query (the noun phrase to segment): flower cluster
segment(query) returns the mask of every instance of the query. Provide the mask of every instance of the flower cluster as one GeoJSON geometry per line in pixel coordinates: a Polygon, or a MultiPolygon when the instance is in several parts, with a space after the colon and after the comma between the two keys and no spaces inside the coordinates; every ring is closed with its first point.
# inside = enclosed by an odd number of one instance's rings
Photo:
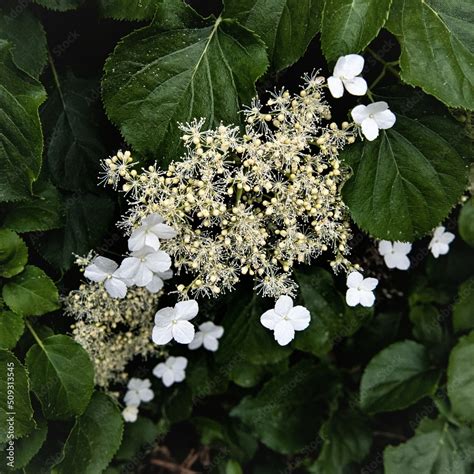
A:
{"type": "Polygon", "coordinates": [[[162,242],[160,247],[172,257],[177,273],[186,272],[193,276],[189,284],[177,286],[182,300],[192,295],[215,295],[232,289],[242,276],[248,274],[254,278],[258,290],[265,296],[295,295],[296,285],[291,277],[293,266],[301,262],[308,263],[327,251],[333,254],[332,265],[334,269],[351,268],[348,259],[350,232],[346,209],[341,199],[340,190],[349,173],[341,166],[338,154],[345,144],[355,141],[353,128],[346,122],[339,126],[335,123],[325,124],[330,118],[330,110],[322,95],[325,79],[314,75],[305,77],[305,85],[296,96],[285,90],[272,93],[265,109],[257,98],[245,112],[247,127],[242,137],[238,128],[222,125],[213,130],[204,130],[204,120],[197,120],[181,126],[186,153],[181,162],[173,162],[165,172],[154,166],[137,172],[129,152],[121,153],[103,162],[104,180],[114,186],[124,179],[122,188],[128,195],[131,208],[121,224],[132,235],[145,225],[150,216],[159,214],[176,233],[176,237],[162,242]]]}

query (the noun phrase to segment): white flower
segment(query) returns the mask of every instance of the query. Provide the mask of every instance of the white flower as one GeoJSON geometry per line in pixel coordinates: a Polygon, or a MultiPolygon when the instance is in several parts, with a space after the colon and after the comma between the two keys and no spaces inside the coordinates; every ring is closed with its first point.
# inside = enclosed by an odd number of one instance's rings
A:
{"type": "Polygon", "coordinates": [[[119,276],[125,280],[129,286],[134,285],[141,287],[151,287],[150,291],[157,292],[152,290],[157,288],[160,289],[163,283],[160,277],[160,273],[165,272],[171,268],[171,257],[165,252],[160,250],[156,251],[149,247],[144,247],[143,249],[131,253],[131,255],[123,260],[118,271],[119,276]],[[156,281],[158,277],[160,281],[156,281]],[[154,276],[156,277],[154,281],[154,276]]]}
{"type": "Polygon", "coordinates": [[[373,291],[378,284],[378,280],[374,278],[366,278],[364,279],[362,274],[356,271],[349,273],[347,280],[347,285],[348,289],[346,293],[346,303],[350,306],[355,306],[359,304],[366,307],[370,307],[375,303],[375,298],[373,291]]]}
{"type": "Polygon", "coordinates": [[[440,255],[444,255],[448,253],[449,249],[449,244],[455,239],[455,235],[449,232],[445,232],[445,226],[440,226],[435,229],[432,239],[429,244],[429,248],[436,259],[440,255]]]}
{"type": "Polygon", "coordinates": [[[295,337],[295,331],[300,331],[307,328],[311,319],[309,311],[304,306],[297,306],[293,307],[293,301],[291,297],[284,295],[277,300],[274,308],[265,312],[260,319],[262,325],[267,328],[274,331],[274,338],[281,346],[286,345],[295,337]]]}
{"type": "Polygon", "coordinates": [[[193,340],[195,332],[194,327],[189,321],[197,315],[199,310],[198,303],[194,300],[190,300],[177,303],[174,308],[168,307],[159,310],[155,316],[155,325],[152,334],[152,339],[155,344],[161,345],[166,344],[173,339],[182,344],[188,344],[193,340]]]}
{"type": "Polygon", "coordinates": [[[140,227],[133,231],[128,241],[128,246],[130,251],[138,251],[148,246],[154,250],[158,250],[160,247],[160,243],[159,239],[169,239],[174,237],[177,235],[175,230],[170,226],[163,223],[164,221],[162,217],[157,214],[152,214],[143,219],[140,227]]]}
{"type": "Polygon", "coordinates": [[[164,385],[168,387],[175,383],[183,381],[185,378],[185,370],[187,366],[188,360],[184,357],[176,357],[170,356],[164,363],[160,363],[153,368],[153,373],[157,378],[161,378],[164,385]]]}
{"type": "Polygon", "coordinates": [[[209,321],[205,322],[199,326],[199,331],[195,334],[194,338],[188,347],[192,350],[196,349],[204,345],[204,348],[208,350],[213,352],[217,351],[219,342],[218,343],[218,339],[222,336],[224,332],[224,328],[216,325],[213,322],[209,321]]]}
{"type": "Polygon", "coordinates": [[[409,243],[403,242],[398,241],[393,243],[388,241],[383,240],[380,241],[378,246],[379,254],[384,257],[385,264],[391,269],[396,268],[402,270],[407,270],[410,266],[410,261],[407,256],[411,250],[413,246],[409,243]]]}
{"type": "Polygon", "coordinates": [[[132,423],[136,421],[138,416],[138,406],[134,405],[127,405],[122,412],[123,419],[127,422],[132,422],[132,423]]]}
{"type": "Polygon", "coordinates": [[[339,98],[344,95],[344,87],[351,95],[362,96],[367,92],[367,82],[361,77],[359,77],[364,67],[364,59],[362,56],[355,54],[349,54],[338,59],[334,68],[333,75],[328,78],[328,86],[331,93],[334,98],[339,98]]]}
{"type": "Polygon", "coordinates": [[[128,406],[132,405],[138,407],[142,401],[145,402],[151,401],[154,397],[154,394],[150,387],[151,387],[151,383],[149,379],[131,378],[127,386],[128,390],[124,397],[124,403],[128,406]]]}
{"type": "Polygon", "coordinates": [[[396,123],[396,116],[390,111],[387,103],[383,101],[379,101],[368,105],[359,105],[354,108],[351,113],[355,123],[361,126],[363,135],[370,141],[375,140],[379,134],[379,129],[389,129],[396,123]]]}
{"type": "Polygon", "coordinates": [[[96,282],[104,282],[104,287],[111,297],[116,298],[124,298],[127,292],[127,286],[123,280],[119,276],[117,272],[118,265],[114,260],[99,256],[93,259],[91,264],[86,267],[84,273],[85,277],[90,280],[96,282]]]}

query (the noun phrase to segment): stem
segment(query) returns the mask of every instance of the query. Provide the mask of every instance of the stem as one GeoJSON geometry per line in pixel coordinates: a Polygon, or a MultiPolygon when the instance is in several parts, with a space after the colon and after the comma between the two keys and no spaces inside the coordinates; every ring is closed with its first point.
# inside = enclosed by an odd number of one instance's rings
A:
{"type": "Polygon", "coordinates": [[[66,107],[58,76],[57,71],[55,67],[53,59],[48,49],[48,60],[51,70],[55,84],[57,89],[64,109],[66,108],[66,107]]]}
{"type": "Polygon", "coordinates": [[[371,102],[375,102],[373,96],[372,92],[369,90],[367,90],[367,95],[369,99],[371,102]]]}
{"type": "Polygon", "coordinates": [[[41,340],[27,319],[25,319],[25,324],[28,328],[31,333],[39,346],[44,350],[45,350],[44,346],[41,340]]]}
{"type": "Polygon", "coordinates": [[[399,62],[397,61],[388,62],[386,61],[374,51],[370,48],[367,48],[367,51],[379,62],[388,70],[399,79],[400,79],[400,77],[399,72],[392,66],[399,64],[399,62]]]}

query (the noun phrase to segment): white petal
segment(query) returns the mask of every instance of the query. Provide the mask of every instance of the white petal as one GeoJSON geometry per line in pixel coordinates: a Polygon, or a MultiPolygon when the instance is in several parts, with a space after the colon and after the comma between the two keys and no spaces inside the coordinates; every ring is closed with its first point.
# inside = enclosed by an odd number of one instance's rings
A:
{"type": "Polygon", "coordinates": [[[161,378],[167,369],[166,365],[163,363],[158,363],[154,368],[152,372],[157,378],[161,378]]]}
{"type": "Polygon", "coordinates": [[[189,300],[185,301],[179,302],[175,305],[177,319],[186,320],[190,320],[194,318],[198,313],[199,309],[198,303],[194,300],[189,300]]]}
{"type": "Polygon", "coordinates": [[[94,259],[92,263],[94,264],[105,272],[109,274],[111,274],[118,268],[118,264],[115,261],[105,257],[99,256],[94,259]]]}
{"type": "Polygon", "coordinates": [[[163,272],[169,269],[171,265],[171,258],[166,252],[162,251],[157,251],[157,252],[147,255],[146,260],[146,266],[153,272],[163,272]]]}
{"type": "Polygon", "coordinates": [[[405,255],[400,254],[396,254],[397,256],[397,264],[396,268],[397,268],[400,270],[405,270],[409,269],[410,265],[410,259],[405,255]]]}
{"type": "Polygon", "coordinates": [[[177,323],[172,325],[172,329],[171,327],[173,337],[178,343],[183,344],[189,344],[193,340],[195,332],[194,327],[190,322],[185,320],[177,321],[177,323]]]}
{"type": "Polygon", "coordinates": [[[168,307],[166,307],[161,309],[156,312],[154,321],[156,326],[161,327],[166,327],[171,324],[172,320],[176,318],[176,312],[174,308],[168,307]]]}
{"type": "Polygon", "coordinates": [[[263,326],[268,329],[273,330],[275,326],[282,318],[276,313],[274,309],[270,309],[272,310],[268,310],[260,317],[260,321],[263,326]]]}
{"type": "Polygon", "coordinates": [[[357,288],[363,280],[363,276],[360,272],[354,271],[348,275],[346,283],[348,288],[357,288]]]}
{"type": "Polygon", "coordinates": [[[342,79],[345,88],[351,95],[358,96],[362,96],[366,94],[367,90],[367,85],[366,80],[361,77],[355,77],[351,79],[342,79]]]}
{"type": "Polygon", "coordinates": [[[331,94],[334,98],[340,98],[343,96],[344,92],[344,87],[342,82],[338,77],[332,76],[330,77],[329,77],[327,81],[329,90],[331,94]]]}
{"type": "Polygon", "coordinates": [[[139,395],[141,399],[143,402],[147,402],[151,401],[154,397],[154,393],[150,388],[147,388],[140,390],[139,395]]]}
{"type": "Polygon", "coordinates": [[[160,223],[161,224],[154,225],[151,230],[156,236],[162,239],[170,239],[176,237],[177,233],[172,227],[166,224],[160,223]]]}
{"type": "Polygon", "coordinates": [[[437,242],[433,247],[432,251],[433,255],[437,258],[440,255],[444,255],[448,253],[449,251],[449,245],[441,242],[437,242]],[[435,254],[436,251],[436,256],[435,254]]]}
{"type": "Polygon", "coordinates": [[[174,371],[174,379],[175,383],[182,382],[185,378],[185,371],[179,369],[174,371]]]}
{"type": "Polygon", "coordinates": [[[432,253],[435,258],[438,258],[440,254],[440,247],[439,249],[440,244],[436,242],[435,243],[431,242],[429,247],[432,253]]]}
{"type": "Polygon", "coordinates": [[[370,291],[374,290],[377,286],[378,284],[378,280],[374,278],[372,278],[368,277],[370,278],[365,278],[360,285],[360,287],[362,290],[366,290],[370,291]]]}
{"type": "Polygon", "coordinates": [[[149,231],[145,233],[144,247],[145,246],[146,246],[156,251],[159,250],[160,246],[160,242],[158,236],[154,233],[150,231],[149,231]]]}
{"type": "Polygon", "coordinates": [[[442,236],[445,230],[445,227],[443,226],[438,226],[434,231],[433,237],[438,238],[442,236]]]}
{"type": "Polygon", "coordinates": [[[128,422],[134,422],[137,420],[138,414],[138,407],[133,405],[129,405],[131,406],[127,406],[122,412],[122,415],[125,421],[128,422]]]}
{"type": "Polygon", "coordinates": [[[370,114],[374,115],[385,111],[389,109],[387,102],[383,101],[379,101],[367,105],[367,111],[370,116],[370,114]]]}
{"type": "Polygon", "coordinates": [[[387,129],[392,128],[396,121],[396,117],[394,113],[389,110],[385,110],[387,111],[380,112],[374,115],[374,118],[377,124],[380,129],[387,129]]]}
{"type": "Polygon", "coordinates": [[[343,75],[344,70],[344,66],[345,62],[346,61],[345,56],[340,56],[342,57],[339,57],[336,63],[333,71],[333,75],[337,77],[339,77],[342,75],[343,75]]]}
{"type": "Polygon", "coordinates": [[[122,278],[129,279],[133,279],[135,276],[141,263],[139,259],[134,257],[127,257],[122,261],[120,266],[117,271],[118,275],[122,278]]]}
{"type": "Polygon", "coordinates": [[[197,332],[194,337],[190,344],[189,342],[188,348],[191,350],[194,350],[200,348],[203,343],[204,334],[201,332],[197,332]]]}
{"type": "Polygon", "coordinates": [[[114,261],[105,257],[98,256],[94,259],[90,265],[86,267],[84,273],[85,277],[92,281],[99,282],[103,281],[107,276],[113,274],[118,267],[117,263],[114,261]]]}
{"type": "Polygon", "coordinates": [[[146,229],[144,227],[140,227],[132,232],[132,233],[128,240],[128,247],[130,251],[137,251],[141,249],[145,246],[146,229]]]}
{"type": "Polygon", "coordinates": [[[274,336],[276,341],[282,346],[286,345],[294,339],[295,331],[290,321],[284,320],[280,320],[276,325],[274,331],[274,336]]]}
{"type": "Polygon", "coordinates": [[[283,317],[287,315],[293,306],[293,302],[292,298],[286,295],[283,295],[279,297],[279,298],[276,302],[275,307],[274,309],[277,314],[283,317]]]}
{"type": "Polygon", "coordinates": [[[143,287],[144,287],[149,284],[152,280],[153,276],[153,272],[149,269],[148,269],[144,263],[140,262],[140,264],[137,269],[137,271],[133,277],[132,279],[136,286],[143,287]]]}
{"type": "Polygon", "coordinates": [[[372,141],[376,139],[378,137],[379,133],[379,129],[375,120],[371,118],[367,118],[362,122],[361,126],[363,135],[368,139],[366,140],[372,141]]]}
{"type": "Polygon", "coordinates": [[[343,61],[341,63],[340,69],[335,67],[335,74],[337,69],[337,73],[338,77],[343,76],[347,78],[353,78],[361,74],[364,67],[364,59],[362,56],[355,54],[350,54],[343,57],[343,61]]]}
{"type": "Polygon", "coordinates": [[[147,216],[147,217],[143,219],[142,224],[144,227],[149,228],[153,227],[154,225],[162,223],[165,220],[158,214],[154,213],[147,216]]]}
{"type": "Polygon", "coordinates": [[[449,232],[445,232],[439,239],[440,243],[447,244],[449,244],[454,240],[455,236],[453,233],[449,232]]]}
{"type": "Polygon", "coordinates": [[[154,343],[158,345],[162,345],[166,344],[171,341],[173,337],[171,325],[164,328],[162,327],[154,326],[152,333],[152,339],[154,343]]]}
{"type": "Polygon", "coordinates": [[[128,405],[132,405],[136,406],[140,405],[141,401],[140,397],[137,391],[133,390],[128,390],[124,397],[124,402],[128,407],[128,405]]]}
{"type": "Polygon", "coordinates": [[[171,386],[174,382],[174,373],[172,370],[168,369],[167,369],[163,375],[162,380],[164,385],[167,387],[171,386]]]}
{"type": "Polygon", "coordinates": [[[365,307],[372,307],[375,301],[375,297],[374,294],[370,291],[361,291],[360,294],[360,304],[365,307]]]}
{"type": "Polygon", "coordinates": [[[390,269],[397,268],[397,264],[398,260],[397,259],[397,254],[391,253],[387,253],[389,254],[384,255],[384,259],[386,266],[390,269]]]}
{"type": "Polygon", "coordinates": [[[288,315],[288,319],[289,319],[293,327],[297,331],[304,330],[309,326],[311,318],[310,313],[305,307],[298,305],[291,309],[288,315]]]}
{"type": "Polygon", "coordinates": [[[169,269],[163,272],[156,272],[157,276],[158,276],[163,280],[168,280],[172,278],[173,276],[173,270],[171,269],[169,269]]]}
{"type": "Polygon", "coordinates": [[[360,302],[360,295],[359,297],[360,291],[355,288],[349,288],[346,293],[346,302],[349,306],[353,307],[359,304],[360,302]]]}
{"type": "Polygon", "coordinates": [[[386,254],[391,252],[393,247],[391,242],[384,240],[383,240],[379,242],[378,246],[378,250],[380,255],[383,256],[386,254]]]}
{"type": "Polygon", "coordinates": [[[410,252],[412,248],[412,244],[407,242],[400,242],[398,241],[394,243],[393,248],[396,253],[398,253],[406,255],[410,252]]]}
{"type": "Polygon", "coordinates": [[[353,119],[356,124],[361,125],[364,120],[369,117],[369,114],[367,110],[367,106],[363,105],[359,105],[355,107],[351,110],[351,115],[353,119]]]}
{"type": "Polygon", "coordinates": [[[218,347],[218,340],[214,337],[209,335],[205,335],[203,340],[203,344],[206,350],[212,351],[213,352],[217,351],[218,347]]]}
{"type": "Polygon", "coordinates": [[[163,287],[163,281],[159,276],[155,275],[153,275],[153,277],[151,281],[146,287],[147,290],[152,293],[156,293],[162,289],[163,287]]]}
{"type": "Polygon", "coordinates": [[[130,391],[131,390],[137,391],[144,387],[143,382],[144,382],[142,379],[133,377],[129,380],[127,387],[130,391]]]}
{"type": "Polygon", "coordinates": [[[174,359],[173,368],[174,369],[180,370],[184,370],[187,367],[188,361],[185,357],[179,356],[174,359]]]}
{"type": "Polygon", "coordinates": [[[113,298],[125,298],[127,291],[127,287],[125,283],[121,280],[117,278],[112,277],[105,280],[104,286],[109,295],[113,298]]]}

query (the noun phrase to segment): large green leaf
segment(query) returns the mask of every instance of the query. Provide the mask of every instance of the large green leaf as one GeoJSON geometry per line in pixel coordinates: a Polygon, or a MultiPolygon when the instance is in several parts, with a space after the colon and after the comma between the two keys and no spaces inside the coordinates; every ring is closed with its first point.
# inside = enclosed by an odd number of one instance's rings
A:
{"type": "Polygon", "coordinates": [[[308,328],[296,334],[294,345],[298,349],[306,351],[318,356],[323,356],[331,349],[333,345],[342,339],[355,333],[360,327],[372,314],[372,310],[361,308],[351,308],[346,305],[341,295],[334,286],[333,278],[330,273],[319,267],[299,270],[294,273],[301,293],[302,303],[311,313],[311,322],[308,328]]]}
{"type": "Polygon", "coordinates": [[[384,473],[389,474],[467,474],[472,472],[474,459],[472,449],[474,442],[474,436],[471,430],[466,427],[455,428],[446,421],[440,418],[435,420],[424,418],[420,424],[414,437],[396,447],[388,446],[384,452],[384,473]]]}
{"type": "Polygon", "coordinates": [[[47,61],[47,55],[46,34],[40,22],[29,9],[23,8],[17,13],[18,2],[8,0],[2,3],[2,10],[0,10],[0,38],[8,41],[13,45],[12,54],[15,64],[20,68],[34,77],[38,78],[42,71],[47,61]]]}
{"type": "Polygon", "coordinates": [[[51,179],[58,188],[70,191],[94,191],[97,187],[98,176],[100,168],[99,161],[105,157],[106,153],[100,133],[98,102],[97,98],[100,88],[98,81],[80,79],[69,73],[68,77],[59,78],[54,91],[48,98],[41,110],[41,115],[48,138],[47,157],[48,166],[51,173],[51,179]]]}
{"type": "MultiPolygon", "coordinates": [[[[114,203],[108,196],[103,194],[99,196],[88,193],[76,193],[64,196],[65,220],[65,225],[64,229],[55,230],[33,239],[33,243],[41,255],[51,264],[64,271],[70,268],[75,258],[73,254],[83,255],[100,244],[113,220],[114,203]]],[[[117,240],[118,235],[116,233],[113,239],[117,240]]]]}
{"type": "Polygon", "coordinates": [[[14,461],[15,468],[20,469],[26,466],[34,456],[38,453],[45,441],[47,436],[48,431],[47,422],[42,418],[37,427],[26,436],[19,440],[15,444],[15,463],[14,461]]]}
{"type": "Polygon", "coordinates": [[[464,241],[470,245],[470,246],[474,247],[474,198],[470,198],[464,205],[460,213],[458,223],[459,232],[464,241]]]}
{"type": "Polygon", "coordinates": [[[34,428],[33,413],[29,393],[29,384],[27,372],[18,359],[10,352],[6,350],[0,349],[0,365],[2,372],[0,379],[0,443],[21,437],[28,433],[34,428]]]}
{"type": "Polygon", "coordinates": [[[13,348],[23,333],[24,329],[24,323],[23,318],[19,315],[10,311],[0,311],[0,348],[9,349],[13,348]]]}
{"type": "Polygon", "coordinates": [[[453,327],[456,332],[461,332],[461,331],[474,329],[474,277],[473,277],[463,283],[459,288],[458,296],[453,306],[452,317],[453,315],[453,327]]]}
{"type": "Polygon", "coordinates": [[[474,109],[474,32],[472,26],[472,2],[468,0],[394,0],[387,25],[388,29],[398,37],[402,47],[400,62],[402,80],[412,85],[421,87],[425,92],[433,95],[450,106],[474,109]]]}
{"type": "Polygon", "coordinates": [[[122,442],[118,451],[115,457],[116,460],[122,460],[126,461],[131,459],[142,450],[144,451],[150,448],[157,440],[158,436],[162,435],[159,425],[147,418],[139,416],[136,422],[125,424],[122,442]]]}
{"type": "Polygon", "coordinates": [[[174,0],[164,0],[152,25],[134,32],[122,40],[106,63],[103,84],[103,97],[107,113],[112,121],[119,126],[124,137],[136,151],[150,154],[154,159],[164,155],[167,161],[177,157],[181,151],[178,123],[201,117],[206,119],[206,126],[211,127],[223,122],[229,124],[238,122],[241,103],[248,103],[255,93],[254,83],[267,69],[267,59],[264,45],[260,39],[232,19],[203,19],[182,3],[174,0]]]}
{"type": "Polygon", "coordinates": [[[408,407],[425,396],[432,395],[436,390],[440,374],[438,370],[431,367],[428,357],[428,352],[425,347],[420,344],[408,340],[391,344],[371,359],[365,370],[361,381],[360,392],[360,402],[362,409],[370,413],[399,410],[408,407]]]}
{"type": "Polygon", "coordinates": [[[0,277],[10,278],[23,270],[28,258],[28,250],[23,240],[14,232],[8,229],[0,229],[0,277]]]}
{"type": "Polygon", "coordinates": [[[321,26],[321,39],[323,52],[328,60],[332,61],[343,55],[360,52],[376,37],[388,17],[392,0],[325,0],[321,26]]]}
{"type": "Polygon", "coordinates": [[[41,403],[44,415],[48,419],[62,419],[82,414],[87,406],[93,391],[93,367],[88,355],[82,347],[68,336],[62,335],[55,335],[46,338],[31,347],[26,356],[26,364],[31,378],[32,390],[37,396],[41,403]]]}
{"type": "Polygon", "coordinates": [[[372,432],[365,418],[357,412],[347,410],[336,413],[326,422],[322,426],[320,432],[320,436],[323,441],[323,445],[317,460],[310,468],[310,472],[316,474],[340,474],[345,466],[354,462],[361,462],[369,453],[372,441],[372,432]]]}
{"type": "Polygon", "coordinates": [[[262,442],[272,449],[282,453],[294,453],[315,440],[319,429],[319,424],[327,409],[327,400],[334,398],[339,388],[335,374],[324,368],[317,366],[309,360],[304,360],[283,374],[275,376],[266,383],[256,395],[245,397],[231,412],[231,416],[236,416],[252,429],[262,442]]]}
{"type": "Polygon", "coordinates": [[[56,473],[61,474],[96,474],[104,471],[118,449],[121,443],[123,428],[123,421],[122,416],[117,406],[110,397],[103,393],[95,392],[86,410],[77,420],[66,442],[64,449],[64,458],[61,463],[56,466],[56,473]]]}
{"type": "Polygon", "coordinates": [[[99,0],[99,9],[101,14],[105,17],[120,20],[141,20],[153,18],[153,16],[161,0],[99,0]]]}
{"type": "Polygon", "coordinates": [[[377,238],[389,240],[412,241],[429,232],[447,216],[465,189],[467,175],[463,160],[449,142],[419,121],[397,114],[397,122],[393,129],[383,131],[377,140],[370,142],[366,140],[345,150],[343,157],[353,168],[354,174],[345,185],[343,189],[343,197],[350,210],[352,218],[361,228],[377,238]]]}
{"type": "Polygon", "coordinates": [[[6,304],[16,313],[23,316],[39,316],[55,310],[59,308],[59,297],[57,288],[51,279],[39,268],[31,265],[27,265],[24,271],[10,280],[4,285],[2,293],[3,298],[6,304]]]}
{"type": "Polygon", "coordinates": [[[310,42],[318,31],[320,26],[322,6],[322,0],[225,0],[224,16],[238,19],[241,24],[258,34],[266,44],[269,58],[273,69],[278,71],[287,67],[296,62],[305,52],[310,42]]]}
{"type": "Polygon", "coordinates": [[[474,368],[473,364],[474,356],[474,331],[468,335],[461,338],[450,354],[448,368],[448,381],[447,383],[448,395],[451,402],[453,413],[462,419],[471,423],[474,422],[474,368]]]}
{"type": "Polygon", "coordinates": [[[40,83],[17,67],[12,61],[11,52],[11,46],[7,41],[0,39],[0,201],[14,201],[27,198],[31,195],[32,184],[38,177],[41,167],[43,143],[40,123],[38,115],[38,108],[46,97],[44,89],[40,83]]]}

